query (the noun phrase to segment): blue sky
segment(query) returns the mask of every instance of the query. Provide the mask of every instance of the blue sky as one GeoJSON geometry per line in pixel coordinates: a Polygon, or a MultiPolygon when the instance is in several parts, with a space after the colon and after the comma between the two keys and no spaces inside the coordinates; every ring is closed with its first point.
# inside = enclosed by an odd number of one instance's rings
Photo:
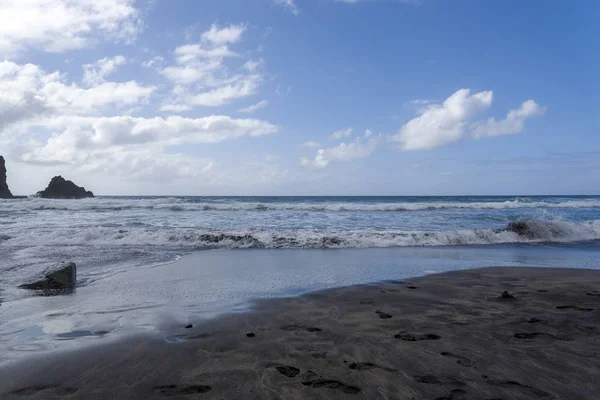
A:
{"type": "Polygon", "coordinates": [[[594,1],[520,1],[432,0],[410,1],[378,0],[222,0],[218,1],[64,0],[0,0],[0,152],[7,160],[11,191],[27,195],[43,188],[53,175],[60,174],[101,194],[265,195],[390,194],[600,194],[600,97],[599,4],[594,1]]]}

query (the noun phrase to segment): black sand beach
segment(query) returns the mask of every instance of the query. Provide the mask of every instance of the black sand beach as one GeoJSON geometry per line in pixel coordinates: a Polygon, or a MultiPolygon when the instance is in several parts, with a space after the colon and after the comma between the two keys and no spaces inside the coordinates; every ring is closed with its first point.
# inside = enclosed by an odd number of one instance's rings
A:
{"type": "Polygon", "coordinates": [[[488,268],[438,274],[415,279],[327,290],[293,298],[259,301],[255,312],[222,317],[193,328],[173,327],[173,334],[182,339],[182,343],[167,343],[163,337],[137,337],[115,344],[62,354],[28,359],[0,368],[0,399],[349,399],[597,399],[600,389],[600,271],[576,269],[522,268],[488,268]]]}

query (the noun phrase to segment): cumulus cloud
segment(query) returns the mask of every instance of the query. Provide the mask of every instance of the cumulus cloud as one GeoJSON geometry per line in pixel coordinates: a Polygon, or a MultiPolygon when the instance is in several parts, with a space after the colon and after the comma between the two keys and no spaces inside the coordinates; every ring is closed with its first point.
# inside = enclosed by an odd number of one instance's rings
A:
{"type": "Polygon", "coordinates": [[[133,151],[99,151],[88,154],[78,168],[80,172],[87,173],[126,177],[127,180],[142,180],[151,179],[155,182],[165,180],[169,182],[179,179],[197,179],[202,177],[203,181],[210,180],[213,176],[215,161],[208,159],[201,159],[178,153],[170,154],[161,152],[156,149],[150,148],[146,149],[137,149],[133,151]]]}
{"type": "Polygon", "coordinates": [[[274,3],[281,6],[285,8],[294,14],[297,15],[301,12],[298,6],[296,5],[294,0],[274,0],[274,3]]]}
{"type": "Polygon", "coordinates": [[[40,115],[49,114],[88,114],[97,112],[106,107],[117,107],[132,106],[147,102],[150,96],[156,89],[152,86],[143,86],[134,81],[120,83],[110,82],[105,82],[89,88],[82,88],[73,83],[67,85],[59,72],[47,73],[38,66],[31,64],[20,65],[9,61],[2,61],[0,65],[0,131],[8,125],[40,115]]]}
{"type": "Polygon", "coordinates": [[[484,122],[478,122],[473,125],[472,130],[473,135],[475,138],[479,138],[519,133],[523,131],[525,120],[532,116],[543,115],[545,112],[545,107],[541,107],[533,100],[524,101],[519,109],[510,110],[504,120],[496,121],[493,117],[484,122]]]}
{"type": "Polygon", "coordinates": [[[228,104],[236,100],[250,96],[256,93],[263,80],[261,69],[264,64],[263,60],[245,60],[241,63],[227,62],[231,59],[241,59],[240,55],[230,49],[228,45],[240,42],[247,25],[231,25],[221,28],[213,24],[210,29],[202,34],[200,43],[184,45],[176,48],[174,52],[175,65],[163,68],[160,72],[174,84],[171,97],[160,110],[167,111],[189,109],[200,106],[213,107],[228,104]]]}
{"type": "Polygon", "coordinates": [[[429,149],[460,140],[463,136],[473,118],[485,111],[491,106],[493,98],[493,91],[484,91],[471,95],[469,89],[460,89],[445,100],[442,104],[432,105],[421,111],[421,115],[411,120],[403,126],[397,134],[393,136],[392,140],[401,143],[403,150],[418,150],[429,149]]]}
{"type": "Polygon", "coordinates": [[[85,165],[91,158],[124,152],[151,152],[159,155],[164,154],[163,150],[169,147],[186,144],[212,144],[245,136],[255,137],[276,133],[278,127],[262,120],[244,119],[235,119],[225,116],[212,116],[194,119],[174,116],[166,118],[138,118],[129,116],[101,117],[62,116],[31,121],[28,126],[51,133],[45,141],[34,140],[21,147],[19,159],[24,162],[36,163],[85,165]]]}
{"type": "Polygon", "coordinates": [[[238,111],[245,113],[251,113],[257,110],[264,108],[268,105],[268,101],[264,100],[261,101],[255,104],[242,108],[241,107],[238,111]]]}
{"type": "Polygon", "coordinates": [[[331,134],[330,137],[332,139],[342,139],[351,135],[353,131],[353,128],[347,128],[345,129],[339,130],[331,134]]]}
{"type": "Polygon", "coordinates": [[[135,4],[135,0],[10,0],[0,0],[0,57],[10,56],[18,52],[32,47],[47,52],[61,52],[83,48],[92,44],[97,40],[102,39],[125,42],[133,41],[141,29],[142,25],[135,4]]]}
{"type": "MultiPolygon", "coordinates": [[[[431,149],[460,140],[467,134],[479,138],[519,133],[523,131],[525,120],[533,116],[542,115],[545,111],[545,107],[541,107],[533,100],[524,101],[520,108],[508,112],[505,119],[498,121],[493,117],[485,121],[477,121],[477,117],[490,108],[493,101],[493,91],[484,91],[471,95],[470,89],[460,89],[450,96],[441,104],[430,104],[418,111],[420,115],[407,123],[394,135],[389,138],[392,142],[400,142],[403,150],[424,150],[431,149]]],[[[419,100],[414,104],[425,104],[429,102],[419,100]]]]}
{"type": "Polygon", "coordinates": [[[202,34],[202,39],[215,45],[222,45],[234,43],[239,42],[243,33],[246,29],[246,25],[231,25],[227,27],[223,28],[218,28],[217,24],[213,24],[210,29],[202,34]]]}
{"type": "Polygon", "coordinates": [[[123,65],[127,62],[126,57],[119,55],[111,58],[106,57],[93,64],[87,64],[83,65],[84,74],[82,79],[83,83],[89,86],[94,86],[102,83],[105,81],[105,77],[114,72],[118,66],[123,65]]]}
{"type": "Polygon", "coordinates": [[[300,158],[301,165],[317,168],[326,168],[330,163],[350,161],[356,159],[368,157],[375,149],[379,143],[381,137],[375,137],[364,142],[362,138],[357,138],[353,141],[348,143],[341,143],[337,146],[318,150],[314,159],[312,160],[306,157],[300,158]]]}

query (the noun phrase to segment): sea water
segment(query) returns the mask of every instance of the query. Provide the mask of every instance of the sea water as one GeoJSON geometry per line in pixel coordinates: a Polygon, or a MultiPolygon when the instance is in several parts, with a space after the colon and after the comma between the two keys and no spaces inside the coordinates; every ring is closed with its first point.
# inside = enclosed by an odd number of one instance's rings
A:
{"type": "Polygon", "coordinates": [[[167,336],[169,327],[205,320],[224,312],[247,311],[251,299],[295,295],[318,289],[410,277],[457,269],[499,265],[600,268],[600,196],[566,196],[506,197],[104,197],[80,200],[53,200],[34,198],[0,201],[0,364],[30,355],[105,342],[133,333],[150,332],[167,336]],[[78,285],[73,295],[42,297],[16,287],[39,276],[43,271],[68,260],[78,265],[78,285]],[[509,223],[522,220],[529,230],[524,236],[505,229],[509,223]]]}

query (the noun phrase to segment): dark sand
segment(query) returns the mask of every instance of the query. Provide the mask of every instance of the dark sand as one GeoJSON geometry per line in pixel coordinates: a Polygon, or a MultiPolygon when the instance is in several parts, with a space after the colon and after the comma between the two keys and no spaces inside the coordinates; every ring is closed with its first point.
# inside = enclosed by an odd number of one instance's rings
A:
{"type": "Polygon", "coordinates": [[[164,339],[144,337],[82,351],[33,359],[0,370],[0,399],[11,399],[408,399],[600,399],[600,271],[571,269],[513,268],[491,268],[447,273],[399,282],[334,289],[294,298],[258,302],[258,312],[221,318],[191,329],[173,328],[175,333],[187,338],[184,343],[166,343],[164,339]],[[515,298],[498,298],[507,289],[515,298]],[[246,337],[248,331],[255,332],[255,337],[246,337]]]}

